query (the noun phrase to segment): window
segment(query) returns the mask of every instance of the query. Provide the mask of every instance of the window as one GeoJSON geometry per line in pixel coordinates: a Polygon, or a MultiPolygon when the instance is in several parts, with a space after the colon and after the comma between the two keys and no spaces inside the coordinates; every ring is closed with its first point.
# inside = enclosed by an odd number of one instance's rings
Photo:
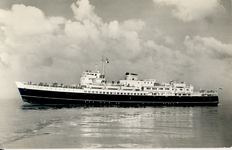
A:
{"type": "Polygon", "coordinates": [[[112,94],[112,92],[109,93],[112,94]]]}
{"type": "Polygon", "coordinates": [[[169,90],[169,88],[165,88],[165,90],[169,90]]]}
{"type": "Polygon", "coordinates": [[[159,90],[163,90],[163,88],[159,88],[159,90]]]}
{"type": "Polygon", "coordinates": [[[183,89],[180,89],[181,92],[183,89]]]}
{"type": "Polygon", "coordinates": [[[109,92],[106,93],[109,94],[109,92]]]}
{"type": "Polygon", "coordinates": [[[102,93],[105,94],[105,92],[102,93]]]}

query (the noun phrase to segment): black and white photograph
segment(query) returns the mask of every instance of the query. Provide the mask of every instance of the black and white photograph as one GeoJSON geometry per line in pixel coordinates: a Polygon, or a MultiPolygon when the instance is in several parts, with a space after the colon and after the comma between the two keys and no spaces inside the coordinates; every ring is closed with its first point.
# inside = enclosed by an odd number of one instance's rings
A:
{"type": "Polygon", "coordinates": [[[0,7],[0,149],[110,149],[126,149],[201,148],[232,148],[232,23],[231,0],[0,0],[0,7]]]}

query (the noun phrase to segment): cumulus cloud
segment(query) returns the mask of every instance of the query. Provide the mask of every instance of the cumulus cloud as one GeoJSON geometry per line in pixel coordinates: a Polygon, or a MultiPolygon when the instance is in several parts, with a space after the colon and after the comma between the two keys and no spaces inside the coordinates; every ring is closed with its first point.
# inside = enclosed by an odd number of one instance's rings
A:
{"type": "MultiPolygon", "coordinates": [[[[0,56],[0,60],[1,66],[6,66],[9,68],[20,78],[30,70],[34,70],[34,72],[40,71],[44,72],[47,68],[51,68],[51,70],[56,71],[62,68],[64,69],[69,62],[78,63],[89,63],[97,60],[101,57],[103,50],[108,51],[110,54],[112,51],[112,56],[116,56],[120,58],[121,56],[130,58],[135,57],[141,52],[140,44],[140,40],[137,32],[143,29],[145,25],[144,21],[132,19],[121,23],[117,21],[113,21],[108,24],[102,22],[101,18],[94,13],[94,6],[90,5],[88,0],[83,0],[71,5],[76,20],[72,21],[58,16],[47,16],[38,8],[29,6],[14,4],[10,10],[0,9],[1,20],[0,25],[1,34],[5,35],[1,38],[0,47],[1,45],[0,56]],[[20,75],[20,68],[22,74],[20,75]]],[[[67,66],[71,68],[75,66],[69,65],[67,66]]],[[[66,73],[63,69],[63,75],[66,73]]]]}
{"type": "Polygon", "coordinates": [[[231,77],[232,71],[232,44],[226,44],[212,37],[207,37],[193,36],[195,37],[186,36],[184,41],[184,45],[186,50],[186,54],[188,55],[195,60],[198,70],[195,77],[199,80],[194,81],[199,84],[205,84],[205,86],[215,86],[215,84],[221,84],[221,82],[225,82],[225,85],[229,83],[231,84],[232,76],[231,77]],[[212,83],[213,80],[213,85],[212,83]]]}
{"type": "MultiPolygon", "coordinates": [[[[73,83],[74,81],[78,83],[78,77],[82,70],[82,65],[84,62],[87,69],[94,69],[94,63],[99,60],[103,52],[107,55],[113,67],[107,68],[108,76],[112,77],[116,76],[118,77],[122,75],[127,71],[131,71],[140,73],[142,77],[152,78],[157,77],[157,79],[164,80],[164,74],[166,71],[166,80],[182,77],[187,80],[191,75],[189,74],[197,70],[197,62],[191,58],[190,52],[182,53],[180,51],[171,49],[164,45],[158,44],[152,40],[145,40],[141,38],[139,33],[145,29],[146,24],[143,20],[135,19],[131,19],[120,22],[116,20],[106,23],[94,12],[94,7],[87,0],[78,1],[70,6],[74,14],[75,20],[68,20],[62,17],[56,16],[47,16],[39,9],[34,7],[22,5],[13,5],[11,10],[0,9],[0,14],[2,18],[0,27],[4,36],[1,41],[0,60],[0,67],[6,66],[12,70],[19,80],[31,80],[36,81],[42,78],[49,82],[56,80],[63,82],[73,83]],[[72,76],[76,76],[74,80],[72,76]]],[[[211,41],[217,46],[222,46],[223,44],[212,39],[191,39],[186,36],[185,43],[188,51],[197,49],[194,41],[201,42],[206,46],[210,47],[211,41]]],[[[161,38],[163,42],[168,45],[173,45],[175,42],[171,36],[166,35],[157,29],[157,38],[161,38]]],[[[214,50],[220,54],[221,51],[214,50]]],[[[226,54],[228,50],[224,50],[226,54]]]]}
{"type": "Polygon", "coordinates": [[[198,56],[201,55],[206,55],[212,58],[221,59],[232,58],[232,44],[226,44],[212,37],[204,37],[196,36],[192,38],[190,36],[186,36],[185,39],[184,44],[186,47],[187,51],[189,54],[198,56]]]}
{"type": "Polygon", "coordinates": [[[204,19],[206,17],[211,16],[215,14],[219,11],[223,11],[224,9],[225,8],[221,5],[219,0],[203,0],[205,1],[197,0],[189,0],[191,1],[185,0],[153,0],[153,2],[157,4],[162,5],[174,6],[174,8],[172,10],[172,15],[177,18],[185,22],[193,21],[198,20],[204,19]]]}
{"type": "Polygon", "coordinates": [[[44,13],[39,9],[34,7],[22,5],[13,5],[11,11],[5,10],[0,10],[0,14],[1,22],[6,25],[5,26],[0,28],[5,31],[5,34],[7,34],[7,36],[26,35],[36,35],[40,34],[49,33],[53,32],[52,24],[46,19],[44,13]],[[12,35],[8,35],[9,34],[14,34],[12,35]]]}
{"type": "Polygon", "coordinates": [[[71,7],[75,15],[76,16],[74,16],[76,20],[81,22],[87,19],[93,22],[98,24],[102,22],[102,19],[95,14],[94,11],[94,6],[90,5],[89,1],[87,0],[78,0],[77,2],[72,4],[71,7]]]}

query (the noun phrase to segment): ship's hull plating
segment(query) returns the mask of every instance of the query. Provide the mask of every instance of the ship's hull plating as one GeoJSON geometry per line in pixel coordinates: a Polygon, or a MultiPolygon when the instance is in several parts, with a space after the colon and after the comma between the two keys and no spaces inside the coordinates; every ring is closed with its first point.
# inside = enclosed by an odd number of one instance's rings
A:
{"type": "Polygon", "coordinates": [[[203,96],[205,97],[197,96],[155,96],[149,95],[151,96],[130,95],[116,95],[102,94],[82,93],[60,92],[51,91],[35,90],[18,88],[22,98],[25,102],[41,104],[77,104],[104,105],[135,105],[139,106],[146,105],[153,105],[151,106],[160,105],[178,105],[195,106],[199,105],[214,106],[218,105],[218,96],[203,96]]]}

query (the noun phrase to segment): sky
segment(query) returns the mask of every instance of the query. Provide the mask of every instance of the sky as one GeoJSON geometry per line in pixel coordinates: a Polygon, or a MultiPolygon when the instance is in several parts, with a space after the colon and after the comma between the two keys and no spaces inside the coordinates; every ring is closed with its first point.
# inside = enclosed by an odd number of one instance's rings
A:
{"type": "Polygon", "coordinates": [[[79,83],[79,78],[82,72],[84,63],[84,70],[94,70],[97,62],[99,71],[102,71],[101,58],[103,54],[108,58],[110,63],[105,65],[105,72],[107,81],[117,81],[124,78],[126,72],[138,73],[140,79],[155,79],[159,82],[168,82],[171,80],[183,81],[194,86],[195,90],[203,89],[210,90],[218,90],[219,85],[224,89],[218,93],[220,98],[232,101],[231,84],[232,86],[232,43],[231,0],[190,0],[192,1],[181,0],[76,0],[1,0],[0,6],[0,99],[20,98],[17,88],[14,82],[19,81],[45,82],[50,83],[58,81],[59,83],[70,84],[79,83]]]}

